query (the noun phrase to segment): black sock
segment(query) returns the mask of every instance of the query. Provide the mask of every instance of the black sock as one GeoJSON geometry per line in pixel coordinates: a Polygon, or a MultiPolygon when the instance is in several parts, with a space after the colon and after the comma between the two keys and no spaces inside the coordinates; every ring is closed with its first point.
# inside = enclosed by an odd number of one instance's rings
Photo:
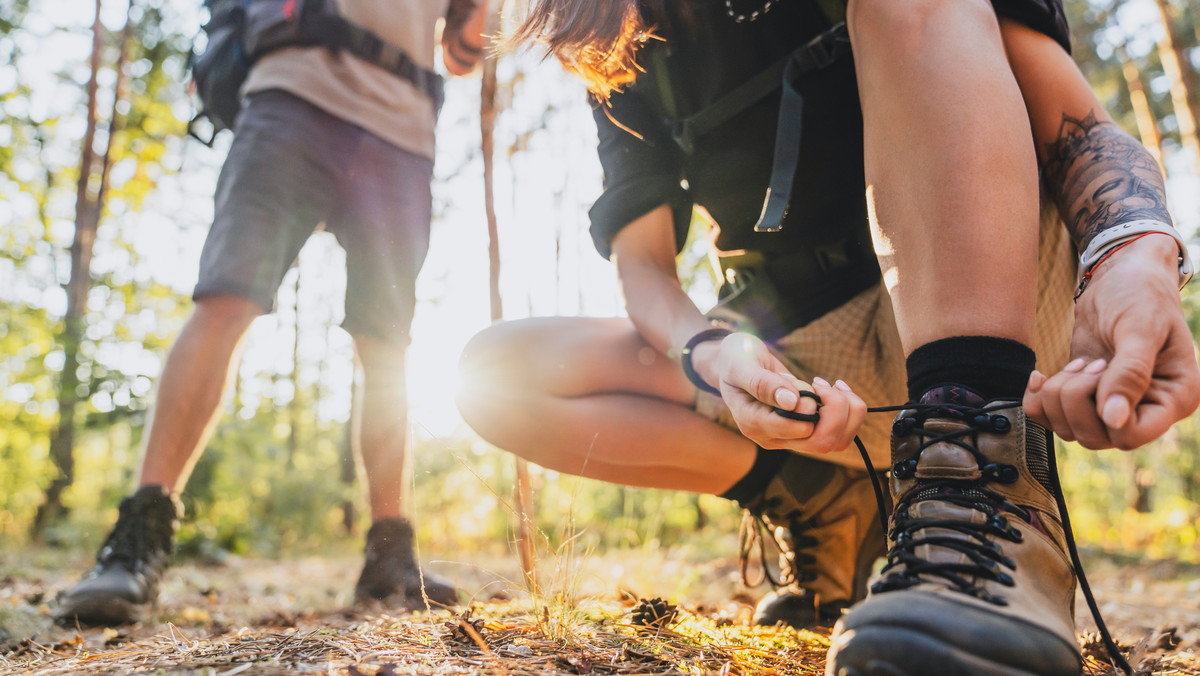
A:
{"type": "Polygon", "coordinates": [[[753,498],[761,494],[789,455],[791,451],[764,449],[758,446],[755,459],[751,467],[745,475],[719,496],[734,501],[743,506],[753,498]]]}
{"type": "Polygon", "coordinates": [[[1008,339],[982,336],[960,336],[933,341],[919,347],[906,359],[909,401],[917,401],[930,389],[945,385],[956,385],[968,388],[986,400],[1001,398],[1012,399],[1022,396],[1035,363],[1035,351],[1022,343],[1008,339]]]}

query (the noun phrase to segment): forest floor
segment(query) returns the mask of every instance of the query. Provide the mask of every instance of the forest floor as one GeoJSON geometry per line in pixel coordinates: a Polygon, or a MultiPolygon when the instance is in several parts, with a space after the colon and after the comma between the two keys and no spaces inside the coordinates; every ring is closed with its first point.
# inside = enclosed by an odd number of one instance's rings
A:
{"type": "MultiPolygon", "coordinates": [[[[747,590],[738,579],[735,559],[704,560],[695,551],[645,549],[542,562],[541,578],[548,591],[535,596],[525,593],[516,561],[504,558],[468,565],[432,561],[426,570],[454,580],[474,600],[463,609],[408,613],[380,607],[353,607],[349,597],[361,560],[348,554],[275,560],[229,557],[218,565],[188,560],[168,570],[158,605],[144,622],[121,628],[59,627],[51,622],[55,595],[75,581],[88,562],[81,554],[39,550],[8,551],[0,564],[0,674],[124,674],[253,676],[301,673],[361,676],[400,674],[757,674],[823,674],[828,634],[748,625],[753,603],[763,590],[747,590]],[[646,628],[633,624],[631,611],[641,596],[661,596],[679,606],[677,617],[667,626],[646,628]]],[[[1124,564],[1093,558],[1086,565],[1108,625],[1141,674],[1200,674],[1200,568],[1167,562],[1124,564]]],[[[1102,662],[1104,650],[1087,637],[1095,628],[1081,599],[1077,613],[1090,675],[1116,673],[1102,662]]]]}

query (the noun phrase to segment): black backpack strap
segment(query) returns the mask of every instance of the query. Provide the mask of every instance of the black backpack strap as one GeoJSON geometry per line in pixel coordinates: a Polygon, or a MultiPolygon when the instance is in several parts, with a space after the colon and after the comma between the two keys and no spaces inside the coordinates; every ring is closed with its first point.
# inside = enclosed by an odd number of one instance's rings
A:
{"type": "Polygon", "coordinates": [[[305,12],[302,18],[305,30],[323,45],[334,50],[343,50],[363,60],[380,67],[392,74],[407,80],[431,99],[435,106],[435,111],[440,111],[444,97],[444,84],[441,76],[413,61],[406,51],[386,41],[373,32],[359,26],[334,13],[319,11],[305,12]]]}
{"type": "MultiPolygon", "coordinates": [[[[772,170],[764,206],[754,230],[760,232],[778,231],[786,214],[799,157],[803,101],[796,86],[799,78],[806,74],[829,66],[851,52],[847,26],[841,22],[824,31],[786,57],[764,69],[697,113],[671,122],[671,134],[676,143],[686,154],[693,152],[695,139],[710,132],[782,87],[772,170]]],[[[674,108],[670,85],[666,80],[666,64],[660,59],[653,69],[659,76],[658,86],[663,95],[668,116],[672,116],[674,108]]]]}
{"type": "Polygon", "coordinates": [[[802,125],[803,98],[796,86],[799,78],[805,74],[830,65],[851,50],[846,26],[843,22],[819,35],[803,47],[793,52],[782,73],[782,92],[778,119],[771,176],[762,211],[754,227],[755,232],[778,232],[789,208],[790,196],[799,159],[802,125]]]}
{"type": "MultiPolygon", "coordinates": [[[[779,88],[786,69],[794,63],[794,77],[828,66],[849,51],[848,33],[843,22],[826,30],[784,58],[772,64],[700,111],[688,117],[675,120],[672,125],[673,138],[684,151],[689,153],[693,150],[695,139],[706,134],[774,92],[779,88]]],[[[655,69],[655,72],[665,71],[665,65],[655,69]]],[[[670,89],[660,83],[660,89],[670,89]]]]}
{"type": "Polygon", "coordinates": [[[675,120],[672,127],[672,136],[681,149],[690,154],[694,149],[694,139],[710,132],[720,125],[769,95],[778,88],[785,68],[792,59],[791,55],[761,71],[702,110],[688,117],[675,120]]]}

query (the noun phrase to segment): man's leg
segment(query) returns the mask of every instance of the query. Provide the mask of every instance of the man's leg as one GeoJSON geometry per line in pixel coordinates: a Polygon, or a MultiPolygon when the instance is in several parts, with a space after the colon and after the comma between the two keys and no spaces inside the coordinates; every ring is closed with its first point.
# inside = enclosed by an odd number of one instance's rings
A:
{"type": "Polygon", "coordinates": [[[221,401],[235,372],[242,341],[251,322],[265,310],[254,301],[231,295],[205,296],[197,300],[195,310],[171,349],[161,375],[144,451],[138,487],[161,486],[176,495],[182,491],[218,420],[221,401]]]}
{"type": "Polygon", "coordinates": [[[891,489],[896,511],[891,520],[889,561],[868,597],[840,620],[833,636],[826,673],[841,676],[873,674],[1078,674],[1081,666],[1072,617],[1075,576],[1065,552],[1065,535],[1054,497],[1053,442],[1046,430],[1025,418],[1019,402],[1035,358],[1032,346],[1038,284],[1038,173],[1025,107],[1004,53],[992,5],[982,0],[919,0],[897,4],[876,0],[851,0],[848,13],[864,112],[867,188],[875,237],[907,361],[909,404],[893,425],[891,489]]]}
{"type": "Polygon", "coordinates": [[[172,347],[163,371],[147,437],[138,492],[122,501],[118,521],[98,555],[97,564],[84,579],[61,596],[57,613],[59,621],[110,625],[137,621],[157,595],[157,584],[172,552],[174,532],[180,509],[175,497],[183,488],[218,419],[220,403],[237,360],[238,351],[250,322],[264,310],[252,301],[237,296],[219,295],[197,299],[195,311],[172,347]]]}
{"type": "Polygon", "coordinates": [[[352,423],[352,437],[366,474],[368,501],[372,524],[367,536],[364,567],[354,593],[359,601],[371,599],[394,601],[412,607],[424,607],[425,598],[437,606],[454,605],[457,601],[457,590],[449,583],[420,571],[413,547],[414,531],[412,524],[404,515],[404,506],[411,469],[407,448],[409,439],[406,384],[406,346],[359,334],[355,339],[356,353],[363,377],[359,390],[360,409],[352,423]]]}
{"type": "Polygon", "coordinates": [[[502,323],[481,332],[465,348],[460,365],[461,384],[457,402],[464,419],[485,439],[547,468],[620,484],[711,493],[735,501],[751,518],[762,519],[781,550],[782,591],[768,596],[760,605],[755,619],[762,624],[784,622],[802,627],[826,623],[863,592],[866,574],[882,545],[869,478],[862,469],[843,467],[784,451],[761,449],[737,432],[696,411],[694,404],[697,395],[678,365],[649,346],[627,319],[540,318],[502,323]]]}
{"type": "Polygon", "coordinates": [[[407,453],[408,431],[406,380],[406,346],[393,345],[371,337],[355,336],[357,362],[363,375],[358,391],[360,409],[357,413],[352,436],[366,473],[368,488],[368,503],[372,521],[401,517],[411,466],[407,453]]]}

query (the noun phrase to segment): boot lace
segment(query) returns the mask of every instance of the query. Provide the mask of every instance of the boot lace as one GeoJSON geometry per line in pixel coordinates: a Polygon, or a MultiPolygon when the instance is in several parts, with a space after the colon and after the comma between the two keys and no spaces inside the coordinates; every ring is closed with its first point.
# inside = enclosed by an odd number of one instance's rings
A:
{"type": "Polygon", "coordinates": [[[889,537],[894,543],[880,581],[871,587],[874,593],[908,588],[919,584],[924,576],[940,577],[960,592],[999,606],[1007,605],[1006,599],[972,583],[970,579],[994,581],[1009,588],[1016,583],[1004,569],[1015,570],[1015,565],[990,538],[996,537],[1017,543],[1022,539],[1021,531],[1011,525],[1002,512],[1013,514],[1029,524],[1032,517],[1028,511],[983,486],[990,481],[1014,482],[1020,475],[1015,467],[990,463],[972,441],[979,431],[1004,432],[1012,427],[1006,417],[992,414],[996,409],[1014,407],[1015,403],[977,409],[952,405],[930,405],[921,407],[895,423],[897,434],[914,434],[923,438],[916,457],[894,464],[892,473],[903,480],[914,475],[920,453],[934,444],[949,443],[965,449],[974,456],[983,474],[977,481],[941,480],[923,481],[897,505],[889,537]],[[913,518],[909,512],[914,504],[931,499],[987,514],[988,519],[982,523],[942,518],[913,518]],[[966,560],[962,563],[928,562],[916,554],[919,547],[931,545],[961,553],[966,560]],[[967,423],[966,427],[943,433],[933,433],[922,426],[931,417],[960,419],[967,423]],[[917,536],[918,532],[934,530],[964,535],[966,539],[949,534],[917,536]]]}
{"type": "Polygon", "coordinates": [[[767,580],[773,587],[784,587],[794,583],[801,586],[816,579],[817,575],[815,570],[816,558],[812,551],[820,542],[807,533],[815,527],[811,519],[803,519],[800,508],[790,510],[778,519],[791,537],[780,536],[781,528],[774,528],[761,515],[782,505],[782,498],[774,496],[764,500],[759,510],[745,510],[739,531],[739,565],[743,582],[749,587],[755,587],[767,580]],[[773,575],[768,561],[765,543],[764,529],[782,556],[778,579],[773,575]],[[760,572],[755,576],[751,571],[750,563],[757,548],[760,572]]]}
{"type": "MultiPolygon", "coordinates": [[[[1012,428],[1009,419],[995,412],[1021,406],[1015,400],[974,407],[947,403],[894,406],[869,408],[870,412],[911,411],[893,424],[896,435],[919,435],[922,439],[915,457],[895,464],[891,469],[894,476],[905,480],[915,474],[920,453],[936,443],[951,443],[968,451],[976,460],[983,476],[974,480],[939,479],[922,482],[896,505],[893,528],[887,534],[893,543],[879,581],[871,587],[872,594],[907,588],[920,583],[922,575],[942,578],[956,590],[998,606],[1008,605],[1006,600],[972,583],[970,579],[994,581],[1009,588],[1016,584],[1006,570],[1015,570],[1015,564],[991,538],[1020,542],[1022,535],[1005,514],[1010,514],[1030,525],[1034,515],[984,486],[990,483],[1013,483],[1019,479],[1019,469],[1010,465],[993,463],[979,451],[976,441],[979,432],[1003,433],[1012,428]],[[963,520],[911,516],[911,506],[931,498],[985,514],[988,518],[984,523],[969,523],[963,520]],[[932,545],[962,553],[966,560],[958,563],[926,561],[915,553],[922,545],[932,545]],[[950,418],[965,422],[967,426],[943,433],[924,429],[924,423],[931,418],[950,418]],[[933,529],[967,536],[915,534],[933,529]]],[[[1062,521],[1068,552],[1082,591],[1113,665],[1129,676],[1133,671],[1106,627],[1080,561],[1058,475],[1055,454],[1052,448],[1048,454],[1050,487],[1062,521]]],[[[861,440],[854,440],[874,482],[881,522],[886,532],[886,509],[877,475],[861,440]]]]}
{"type": "MultiPolygon", "coordinates": [[[[172,517],[164,518],[160,513],[165,507],[150,501],[127,498],[120,503],[118,521],[97,554],[97,565],[104,566],[119,562],[132,571],[142,572],[153,557],[165,553],[173,536],[172,517]]],[[[173,509],[173,505],[166,508],[173,509]]]]}

